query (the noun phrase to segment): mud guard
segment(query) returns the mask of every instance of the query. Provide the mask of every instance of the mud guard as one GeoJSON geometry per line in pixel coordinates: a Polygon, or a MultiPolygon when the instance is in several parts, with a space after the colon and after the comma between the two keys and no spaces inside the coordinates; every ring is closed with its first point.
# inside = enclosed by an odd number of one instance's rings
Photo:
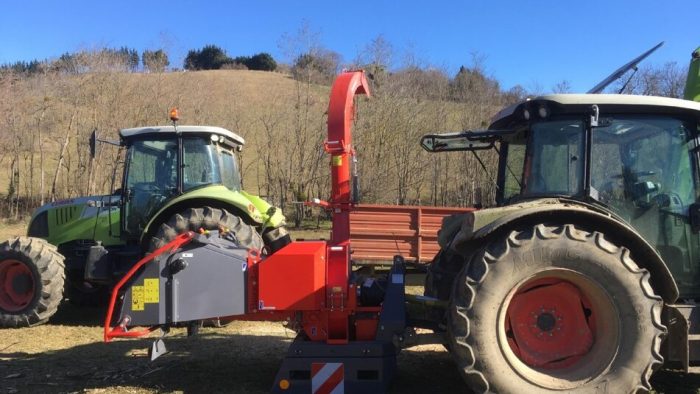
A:
{"type": "Polygon", "coordinates": [[[533,202],[526,202],[505,207],[470,212],[460,216],[461,229],[451,228],[454,233],[449,248],[463,255],[467,252],[474,249],[473,242],[479,242],[505,229],[511,229],[515,226],[528,224],[559,221],[565,215],[567,221],[604,232],[612,242],[627,247],[640,257],[636,259],[640,267],[647,269],[651,274],[651,285],[666,303],[674,303],[678,297],[679,291],[674,279],[664,261],[655,249],[635,230],[609,214],[581,202],[559,199],[543,199],[533,202]]]}

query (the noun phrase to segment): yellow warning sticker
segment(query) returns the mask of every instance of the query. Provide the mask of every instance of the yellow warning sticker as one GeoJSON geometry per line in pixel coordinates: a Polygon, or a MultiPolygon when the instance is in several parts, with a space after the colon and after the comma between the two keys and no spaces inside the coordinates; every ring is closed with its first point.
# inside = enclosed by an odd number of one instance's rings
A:
{"type": "Polygon", "coordinates": [[[144,286],[132,286],[132,290],[131,311],[144,311],[144,286]]]}
{"type": "Polygon", "coordinates": [[[336,156],[332,156],[332,165],[338,167],[342,165],[342,156],[338,155],[336,156]]]}
{"type": "Polygon", "coordinates": [[[144,303],[159,303],[159,278],[149,278],[144,280],[144,303]]]}

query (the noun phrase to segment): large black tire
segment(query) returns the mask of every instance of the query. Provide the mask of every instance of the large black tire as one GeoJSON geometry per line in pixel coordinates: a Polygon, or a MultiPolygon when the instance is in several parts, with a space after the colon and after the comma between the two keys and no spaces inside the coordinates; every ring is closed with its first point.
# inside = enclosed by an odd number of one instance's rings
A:
{"type": "Polygon", "coordinates": [[[235,236],[241,246],[253,249],[261,250],[264,245],[261,237],[254,227],[246,223],[239,217],[230,213],[223,209],[205,207],[203,208],[190,208],[180,214],[176,214],[170,218],[170,220],[160,226],[151,241],[149,251],[153,251],[163,246],[172,240],[179,234],[189,231],[197,231],[201,229],[208,230],[217,230],[222,227],[232,232],[235,236]]]}
{"type": "MultiPolygon", "coordinates": [[[[189,208],[181,214],[176,214],[171,217],[169,221],[161,225],[155,235],[151,240],[150,244],[149,253],[163,246],[177,237],[177,235],[188,231],[211,230],[226,229],[234,234],[239,246],[245,247],[251,249],[261,250],[264,246],[263,240],[261,236],[254,227],[246,223],[239,217],[230,213],[223,209],[206,207],[202,208],[189,208]]],[[[226,325],[231,322],[222,322],[218,318],[203,322],[204,325],[218,327],[226,325]]],[[[192,323],[188,328],[188,335],[190,335],[190,327],[196,327],[198,323],[192,323]]]]}
{"type": "Polygon", "coordinates": [[[0,244],[0,327],[11,328],[27,327],[41,324],[47,321],[56,311],[63,297],[65,275],[64,258],[57,251],[55,247],[44,240],[39,238],[17,237],[0,244]]]}
{"type": "Polygon", "coordinates": [[[573,392],[578,393],[626,393],[651,390],[649,379],[654,370],[664,362],[659,350],[666,330],[661,321],[662,299],[655,294],[649,282],[649,272],[641,268],[631,259],[629,249],[609,243],[600,232],[587,232],[572,225],[548,226],[540,224],[533,228],[512,232],[507,236],[486,245],[461,272],[454,287],[448,318],[448,334],[453,356],[467,384],[476,392],[525,393],[573,392]],[[547,349],[555,343],[556,350],[547,349]]]}

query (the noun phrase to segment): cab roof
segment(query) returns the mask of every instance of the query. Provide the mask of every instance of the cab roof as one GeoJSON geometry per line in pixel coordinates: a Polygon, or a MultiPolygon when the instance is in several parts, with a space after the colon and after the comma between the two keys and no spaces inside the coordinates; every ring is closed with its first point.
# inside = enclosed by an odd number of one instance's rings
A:
{"type": "MultiPolygon", "coordinates": [[[[241,136],[224,128],[212,126],[197,126],[177,125],[177,132],[181,134],[196,135],[208,135],[215,134],[223,136],[231,140],[234,144],[244,145],[245,141],[241,136]]],[[[121,129],[119,131],[120,139],[127,140],[137,137],[149,135],[160,135],[175,134],[176,131],[174,126],[150,126],[148,127],[144,127],[121,129]]]]}
{"type": "Polygon", "coordinates": [[[535,97],[502,109],[492,120],[490,129],[503,128],[520,116],[521,109],[529,106],[536,110],[539,104],[545,104],[554,109],[558,108],[564,112],[575,112],[594,105],[599,105],[602,116],[606,110],[611,110],[627,112],[637,112],[638,110],[631,107],[638,107],[643,106],[648,107],[641,112],[670,113],[690,113],[694,112],[696,116],[700,116],[700,103],[688,100],[654,96],[611,94],[553,94],[535,97]],[[568,108],[572,111],[566,111],[564,107],[568,108]]]}

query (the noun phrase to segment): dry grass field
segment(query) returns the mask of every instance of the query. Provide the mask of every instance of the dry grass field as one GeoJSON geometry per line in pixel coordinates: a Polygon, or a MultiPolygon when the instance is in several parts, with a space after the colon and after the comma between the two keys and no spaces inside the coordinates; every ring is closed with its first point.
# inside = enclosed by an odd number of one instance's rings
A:
{"type": "Polygon", "coordinates": [[[28,224],[28,217],[27,220],[18,221],[0,220],[0,242],[11,237],[18,236],[26,235],[26,232],[28,224]]]}

